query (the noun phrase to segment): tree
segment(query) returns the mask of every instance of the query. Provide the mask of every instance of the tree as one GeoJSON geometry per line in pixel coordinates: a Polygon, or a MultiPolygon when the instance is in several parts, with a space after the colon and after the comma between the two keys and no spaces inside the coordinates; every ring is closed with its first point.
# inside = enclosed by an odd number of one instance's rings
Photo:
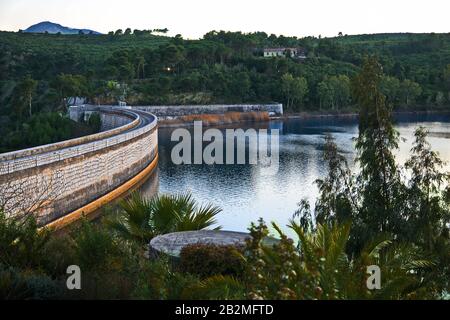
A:
{"type": "Polygon", "coordinates": [[[335,91],[334,89],[336,102],[338,107],[344,107],[348,105],[349,103],[351,92],[351,82],[348,76],[344,75],[337,75],[339,76],[335,76],[331,77],[331,78],[334,83],[335,91]]]}
{"type": "Polygon", "coordinates": [[[164,46],[159,49],[161,60],[161,61],[166,68],[174,68],[178,67],[185,58],[184,53],[183,47],[172,44],[166,46],[164,46]]]}
{"type": "Polygon", "coordinates": [[[125,33],[124,31],[124,35],[130,35],[132,32],[131,28],[126,28],[125,33]]]}
{"type": "Polygon", "coordinates": [[[320,108],[324,107],[330,107],[334,110],[338,107],[343,107],[349,105],[350,95],[350,79],[345,75],[340,75],[338,76],[325,77],[325,79],[319,83],[317,87],[317,91],[319,99],[320,108]]]}
{"type": "Polygon", "coordinates": [[[408,106],[412,103],[414,103],[416,99],[422,92],[422,90],[419,84],[408,79],[406,79],[401,83],[400,88],[400,94],[402,98],[404,103],[408,106]]]}
{"type": "Polygon", "coordinates": [[[281,77],[281,87],[284,94],[287,100],[287,110],[291,110],[296,103],[302,105],[304,98],[308,92],[308,87],[307,80],[302,77],[298,77],[294,78],[291,74],[287,73],[281,77]]]}
{"type": "Polygon", "coordinates": [[[23,117],[24,113],[25,113],[25,109],[28,109],[28,116],[31,117],[32,113],[32,102],[34,94],[35,94],[38,82],[32,78],[29,75],[21,81],[19,83],[16,87],[13,94],[13,98],[14,112],[19,118],[23,117]]]}
{"type": "Polygon", "coordinates": [[[450,190],[450,173],[441,171],[445,164],[436,152],[432,151],[427,139],[428,132],[420,126],[415,133],[415,140],[411,151],[412,155],[404,165],[411,177],[407,186],[407,223],[405,223],[404,233],[401,237],[415,244],[434,259],[435,263],[432,269],[421,275],[429,274],[425,278],[432,283],[435,292],[448,292],[450,288],[450,233],[449,229],[450,221],[450,202],[448,197],[450,190]]]}
{"type": "MultiPolygon", "coordinates": [[[[439,297],[450,288],[450,235],[449,231],[450,217],[449,201],[450,187],[450,174],[442,172],[443,162],[426,141],[426,132],[420,127],[415,134],[416,138],[411,152],[413,156],[405,163],[406,173],[396,164],[393,153],[397,147],[398,134],[393,127],[389,108],[380,89],[380,81],[383,76],[379,65],[375,59],[370,58],[365,61],[361,72],[353,81],[354,98],[360,107],[359,135],[356,141],[357,155],[360,171],[352,175],[343,156],[339,155],[336,145],[331,137],[327,137],[324,152],[324,159],[328,166],[328,173],[326,177],[315,181],[319,188],[319,196],[315,204],[314,215],[310,208],[309,202],[303,199],[294,217],[300,217],[299,227],[306,231],[315,231],[318,225],[331,227],[336,223],[342,225],[351,221],[352,225],[345,251],[352,256],[359,256],[374,238],[385,237],[390,238],[397,247],[404,247],[403,243],[414,244],[407,251],[413,250],[422,255],[431,257],[430,263],[418,265],[417,273],[423,280],[432,296],[439,297]],[[407,181],[402,177],[410,177],[407,181]]],[[[383,249],[380,253],[380,260],[392,259],[392,254],[383,249]]]]}
{"type": "Polygon", "coordinates": [[[436,94],[435,100],[435,104],[439,106],[442,106],[445,102],[445,96],[443,92],[439,91],[436,94]]]}
{"type": "Polygon", "coordinates": [[[118,36],[119,34],[119,36],[123,34],[123,30],[121,29],[117,29],[114,34],[114,35],[118,36]]]}
{"type": "Polygon", "coordinates": [[[423,127],[419,127],[415,132],[415,139],[414,144],[411,150],[412,154],[410,159],[405,163],[405,167],[411,172],[411,178],[408,193],[410,197],[409,219],[414,226],[411,230],[410,240],[423,241],[429,252],[433,252],[435,240],[440,237],[448,237],[448,225],[450,221],[449,209],[442,200],[442,188],[449,180],[450,174],[441,172],[444,164],[436,152],[432,151],[429,143],[426,139],[428,133],[423,127]]]}
{"type": "Polygon", "coordinates": [[[329,85],[328,81],[321,81],[317,86],[317,92],[319,99],[319,108],[321,109],[324,107],[333,106],[334,96],[333,88],[329,85]]]}
{"type": "Polygon", "coordinates": [[[381,233],[396,233],[401,226],[402,220],[402,207],[398,202],[401,197],[400,177],[393,152],[398,148],[398,132],[394,129],[389,108],[386,104],[386,99],[380,89],[380,82],[383,75],[381,66],[375,58],[370,57],[365,60],[360,73],[353,80],[353,91],[354,99],[360,108],[359,117],[359,134],[356,140],[357,158],[360,168],[360,173],[358,178],[362,200],[361,210],[356,214],[357,241],[357,247],[361,248],[364,243],[381,233]]]}
{"type": "Polygon", "coordinates": [[[387,102],[390,103],[394,104],[398,102],[400,97],[400,82],[397,78],[389,76],[383,76],[380,83],[380,89],[382,92],[386,97],[387,102]]]}
{"type": "Polygon", "coordinates": [[[443,72],[443,79],[445,83],[445,87],[448,92],[450,93],[450,64],[448,64],[445,68],[443,72]]]}
{"type": "Polygon", "coordinates": [[[232,96],[236,96],[237,100],[241,102],[245,102],[246,98],[248,98],[251,88],[252,84],[249,76],[248,73],[244,72],[239,72],[237,73],[232,75],[232,76],[229,87],[229,95],[232,96]]]}
{"type": "Polygon", "coordinates": [[[154,29],[153,32],[158,33],[160,33],[164,34],[168,33],[169,29],[168,28],[164,28],[162,29],[154,29]]]}
{"type": "Polygon", "coordinates": [[[135,62],[133,58],[133,54],[128,50],[119,50],[114,52],[113,52],[106,62],[107,70],[105,70],[109,77],[113,79],[124,80],[130,80],[134,78],[136,69],[135,62]]]}
{"type": "Polygon", "coordinates": [[[62,107],[63,105],[65,108],[68,101],[67,98],[84,96],[88,95],[88,86],[87,81],[85,77],[80,75],[62,74],[57,76],[54,82],[54,86],[58,92],[62,107]]]}
{"type": "Polygon", "coordinates": [[[183,39],[182,35],[181,34],[177,34],[173,39],[173,43],[176,45],[182,45],[184,40],[183,39]]]}
{"type": "Polygon", "coordinates": [[[145,77],[145,69],[146,61],[144,56],[143,55],[139,55],[137,59],[137,69],[136,74],[138,78],[140,78],[144,79],[145,77]]]}
{"type": "MultiPolygon", "coordinates": [[[[323,159],[327,165],[328,173],[326,177],[315,181],[319,189],[319,196],[316,201],[315,208],[315,222],[324,225],[337,222],[343,224],[349,222],[352,217],[351,213],[358,209],[355,198],[355,183],[347,162],[345,158],[340,154],[332,136],[328,134],[325,138],[325,144],[323,154],[323,159]]],[[[305,213],[300,210],[295,214],[304,219],[305,213]]],[[[309,227],[311,229],[312,225],[303,223],[302,225],[305,229],[309,227]]],[[[306,215],[310,216],[310,212],[306,215]]]]}

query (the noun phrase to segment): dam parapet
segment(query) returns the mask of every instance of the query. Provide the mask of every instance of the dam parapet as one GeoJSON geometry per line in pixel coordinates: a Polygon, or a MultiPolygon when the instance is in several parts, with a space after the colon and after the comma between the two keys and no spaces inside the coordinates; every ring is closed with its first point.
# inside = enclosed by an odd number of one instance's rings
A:
{"type": "Polygon", "coordinates": [[[102,131],[96,134],[33,148],[0,154],[0,207],[10,216],[33,213],[41,226],[68,214],[105,195],[122,185],[148,167],[157,156],[157,117],[146,112],[129,110],[125,108],[88,106],[77,106],[69,108],[69,115],[74,121],[90,115],[88,113],[96,112],[100,114],[102,121],[102,131]]]}

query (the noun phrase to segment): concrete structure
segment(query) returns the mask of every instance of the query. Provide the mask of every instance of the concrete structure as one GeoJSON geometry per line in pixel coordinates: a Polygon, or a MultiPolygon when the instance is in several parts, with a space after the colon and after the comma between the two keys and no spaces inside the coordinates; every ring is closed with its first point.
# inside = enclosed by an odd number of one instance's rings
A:
{"type": "MultiPolygon", "coordinates": [[[[209,244],[221,246],[226,245],[245,246],[246,240],[251,238],[249,233],[229,231],[213,230],[200,230],[196,231],[190,231],[176,232],[160,235],[154,238],[150,241],[149,248],[150,255],[154,257],[155,253],[163,253],[174,257],[178,257],[183,247],[193,244],[209,244]]],[[[262,240],[265,245],[275,245],[279,240],[269,237],[267,237],[262,240]]]]}
{"type": "Polygon", "coordinates": [[[201,230],[197,231],[191,231],[177,232],[161,235],[154,238],[150,241],[150,250],[154,250],[173,256],[178,257],[183,247],[192,244],[202,244],[225,245],[245,245],[245,240],[250,238],[250,234],[241,232],[240,232],[209,230],[201,230]]]}
{"type": "Polygon", "coordinates": [[[9,216],[32,213],[37,217],[39,224],[60,227],[94,211],[114,199],[120,196],[144,180],[151,173],[157,162],[158,148],[157,118],[152,113],[159,115],[163,118],[175,118],[179,116],[192,114],[238,112],[266,111],[273,115],[280,115],[284,112],[281,104],[259,105],[212,105],[190,106],[144,106],[128,107],[83,105],[70,107],[69,117],[76,121],[87,119],[94,112],[101,114],[102,131],[96,134],[52,144],[6,153],[0,155],[0,207],[9,216]]]}
{"type": "Polygon", "coordinates": [[[283,114],[283,104],[240,104],[238,105],[189,105],[169,106],[165,105],[159,106],[128,106],[127,108],[131,110],[135,110],[149,112],[161,119],[171,119],[186,115],[199,114],[223,114],[227,112],[268,112],[272,116],[279,116],[283,114]]]}
{"type": "Polygon", "coordinates": [[[9,153],[0,154],[0,205],[9,215],[16,215],[22,212],[33,212],[38,218],[39,225],[43,225],[62,219],[67,222],[72,219],[68,217],[75,212],[78,216],[89,213],[105,203],[121,195],[151,172],[157,162],[157,120],[155,116],[145,112],[121,108],[81,106],[70,108],[70,117],[77,120],[91,112],[100,112],[105,131],[93,135],[9,153]]]}

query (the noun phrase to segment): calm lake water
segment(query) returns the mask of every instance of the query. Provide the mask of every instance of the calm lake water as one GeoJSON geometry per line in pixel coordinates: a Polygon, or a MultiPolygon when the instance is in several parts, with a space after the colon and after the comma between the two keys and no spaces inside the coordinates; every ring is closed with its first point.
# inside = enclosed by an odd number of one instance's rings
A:
{"type": "MultiPolygon", "coordinates": [[[[225,230],[246,231],[250,224],[262,216],[266,222],[275,221],[281,226],[286,225],[296,210],[298,202],[304,198],[309,199],[312,205],[317,195],[317,188],[313,181],[327,174],[322,155],[325,134],[330,133],[336,140],[339,150],[348,160],[351,168],[356,169],[353,161],[355,154],[353,138],[358,134],[357,119],[331,118],[317,118],[315,119],[293,119],[249,125],[245,127],[275,129],[280,129],[279,168],[278,173],[271,177],[263,176],[258,165],[174,165],[170,157],[171,149],[177,143],[169,141],[173,128],[159,128],[159,167],[154,174],[154,178],[147,181],[141,188],[141,192],[150,196],[156,193],[174,193],[190,191],[197,200],[202,203],[211,202],[224,210],[218,217],[218,223],[225,230]]],[[[409,156],[414,130],[420,125],[426,127],[430,132],[429,142],[442,158],[450,162],[450,115],[401,115],[396,118],[396,127],[401,135],[400,149],[396,154],[398,163],[403,164],[409,156]]],[[[446,165],[446,170],[450,170],[450,165],[446,165]]],[[[242,127],[242,123],[233,127],[242,127]]]]}

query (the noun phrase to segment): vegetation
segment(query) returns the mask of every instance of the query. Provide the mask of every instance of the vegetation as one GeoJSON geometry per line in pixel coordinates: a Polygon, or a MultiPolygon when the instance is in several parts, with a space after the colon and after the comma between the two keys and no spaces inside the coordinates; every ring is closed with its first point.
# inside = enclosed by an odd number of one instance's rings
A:
{"type": "Polygon", "coordinates": [[[0,153],[6,152],[32,147],[83,136],[99,132],[101,128],[101,121],[98,115],[93,114],[87,122],[76,122],[56,112],[38,113],[21,122],[7,123],[4,127],[0,127],[0,134],[2,138],[0,141],[0,153]]]}
{"type": "Polygon", "coordinates": [[[350,231],[350,224],[336,225],[317,225],[314,232],[307,232],[295,221],[290,226],[295,232],[299,240],[297,244],[283,233],[275,223],[274,226],[281,238],[280,242],[273,247],[261,246],[261,238],[268,234],[268,230],[263,222],[251,229],[253,240],[249,242],[250,251],[248,262],[253,266],[249,274],[249,296],[253,299],[407,299],[428,297],[424,285],[415,274],[420,269],[429,266],[429,262],[420,259],[410,247],[404,246],[397,247],[388,240],[373,240],[366,244],[365,248],[356,255],[346,253],[350,231]],[[366,283],[367,276],[367,268],[370,264],[380,266],[383,279],[383,284],[380,290],[368,290],[366,283]]]}
{"type": "MultiPolygon", "coordinates": [[[[161,36],[166,30],[127,30],[103,35],[61,35],[0,32],[0,121],[3,136],[15,131],[35,113],[65,112],[69,97],[84,97],[91,103],[116,103],[124,100],[132,104],[267,103],[276,101],[284,103],[286,112],[313,111],[329,111],[334,112],[355,111],[357,102],[350,93],[351,81],[361,68],[363,57],[367,54],[377,55],[385,73],[380,84],[382,92],[396,109],[446,109],[450,102],[450,34],[387,34],[352,36],[341,36],[334,38],[301,38],[270,35],[263,32],[245,34],[238,32],[209,32],[200,40],[184,40],[180,35],[173,37],[161,36]],[[303,47],[307,53],[307,60],[281,57],[264,58],[261,52],[264,47],[303,47]]],[[[11,139],[3,149],[22,147],[11,139]]],[[[56,141],[62,137],[49,134],[49,140],[56,141]]]]}
{"type": "Polygon", "coordinates": [[[358,71],[366,54],[378,55],[386,76],[383,88],[396,107],[433,106],[448,105],[448,85],[450,57],[450,36],[446,34],[386,34],[338,37],[334,38],[300,38],[269,35],[263,32],[244,34],[237,32],[210,31],[200,40],[185,40],[178,36],[171,38],[137,30],[106,35],[59,35],[0,32],[1,46],[0,68],[2,83],[2,102],[10,101],[11,88],[19,86],[19,82],[34,79],[38,82],[35,106],[36,110],[57,108],[61,93],[84,96],[94,101],[114,102],[117,98],[111,87],[109,81],[127,85],[126,99],[131,103],[161,103],[244,102],[264,102],[279,101],[289,105],[289,111],[308,110],[317,110],[321,103],[324,109],[344,109],[355,103],[348,98],[349,82],[345,77],[352,78],[358,71]],[[281,58],[263,58],[261,54],[262,47],[299,46],[306,50],[308,58],[303,61],[281,58]],[[294,84],[295,90],[287,90],[290,76],[301,81],[294,84]],[[291,102],[292,94],[301,98],[291,102]]]}
{"type": "MultiPolygon", "coordinates": [[[[2,83],[3,121],[18,131],[26,123],[45,123],[44,119],[65,119],[56,112],[64,111],[69,96],[85,96],[93,101],[102,102],[126,98],[130,101],[154,103],[176,101],[182,93],[203,92],[202,99],[218,102],[284,101],[292,111],[322,109],[340,111],[357,104],[359,111],[359,135],[356,140],[358,172],[352,172],[331,138],[327,136],[323,159],[328,165],[328,174],[317,182],[320,192],[313,210],[307,201],[302,201],[289,226],[299,239],[289,239],[277,225],[273,225],[281,241],[270,247],[261,242],[269,231],[263,221],[250,227],[251,237],[242,251],[204,246],[186,247],[178,265],[166,258],[147,259],[143,248],[155,235],[177,231],[204,229],[215,225],[214,218],[221,210],[213,205],[199,206],[189,194],[160,196],[147,200],[135,194],[120,204],[117,215],[100,224],[86,222],[68,234],[50,237],[48,229],[39,230],[33,216],[13,219],[0,214],[0,295],[10,299],[78,298],[207,299],[440,299],[450,292],[450,199],[449,174],[441,172],[443,163],[427,142],[427,132],[419,127],[410,158],[402,167],[396,164],[395,154],[400,136],[392,125],[391,114],[394,107],[439,106],[448,103],[449,63],[449,36],[445,34],[412,35],[406,34],[341,37],[330,39],[274,37],[261,33],[251,34],[212,32],[199,41],[185,41],[180,37],[162,38],[127,31],[104,36],[42,36],[2,33],[0,65],[2,83]],[[303,45],[308,51],[308,60],[301,62],[287,58],[264,59],[255,53],[255,47],[303,45]],[[70,291],[65,286],[67,265],[78,265],[83,271],[83,289],[70,291]],[[380,266],[383,282],[380,290],[368,290],[366,283],[368,265],[380,266]],[[54,48],[68,39],[80,45],[70,52],[54,48]],[[101,53],[88,60],[87,53],[94,47],[101,53]],[[362,57],[367,51],[377,54],[379,59],[362,57]],[[51,61],[56,66],[46,66],[36,61],[51,61]],[[129,48],[121,49],[116,46],[126,43],[129,48]]],[[[90,126],[98,126],[98,121],[93,119],[90,126]]]]}
{"type": "Polygon", "coordinates": [[[270,119],[268,112],[234,112],[230,111],[223,114],[195,114],[185,115],[180,117],[176,119],[164,120],[160,121],[160,123],[169,123],[173,124],[178,123],[184,123],[196,121],[201,121],[207,125],[217,125],[230,123],[243,122],[256,122],[269,121],[270,119]]]}
{"type": "Polygon", "coordinates": [[[188,245],[182,248],[180,255],[179,268],[181,271],[196,275],[203,278],[220,274],[221,275],[225,275],[239,277],[244,273],[245,269],[243,254],[244,248],[240,248],[239,246],[227,245],[222,246],[207,244],[195,244],[193,245],[188,245]]]}
{"type": "MultiPolygon", "coordinates": [[[[426,141],[426,131],[422,128],[418,128],[415,135],[416,139],[410,157],[403,168],[396,165],[394,153],[398,146],[398,132],[393,128],[389,108],[380,89],[380,82],[383,77],[379,63],[372,58],[366,61],[354,84],[354,96],[361,107],[360,115],[359,134],[355,144],[358,152],[357,161],[361,170],[355,173],[350,172],[344,158],[337,153],[337,147],[329,137],[323,159],[328,163],[329,174],[325,179],[317,181],[320,191],[320,196],[317,200],[314,213],[306,201],[302,201],[297,214],[300,218],[300,225],[307,230],[317,230],[315,223],[331,226],[351,222],[352,227],[345,251],[353,257],[363,254],[366,247],[373,239],[383,238],[388,239],[398,246],[409,246],[408,250],[426,258],[431,264],[417,272],[427,284],[429,293],[437,298],[449,290],[449,270],[447,266],[450,257],[449,242],[450,204],[448,195],[449,191],[449,174],[441,172],[443,163],[426,141]]],[[[381,251],[383,258],[390,256],[389,252],[381,251]]]]}
{"type": "Polygon", "coordinates": [[[133,193],[129,199],[122,200],[119,205],[121,211],[113,218],[107,221],[110,227],[116,231],[124,238],[134,240],[145,245],[155,236],[161,234],[180,231],[201,230],[212,226],[216,223],[215,216],[222,211],[221,209],[210,204],[203,206],[199,206],[189,193],[174,195],[159,195],[149,200],[145,199],[138,193],[133,193]]]}

